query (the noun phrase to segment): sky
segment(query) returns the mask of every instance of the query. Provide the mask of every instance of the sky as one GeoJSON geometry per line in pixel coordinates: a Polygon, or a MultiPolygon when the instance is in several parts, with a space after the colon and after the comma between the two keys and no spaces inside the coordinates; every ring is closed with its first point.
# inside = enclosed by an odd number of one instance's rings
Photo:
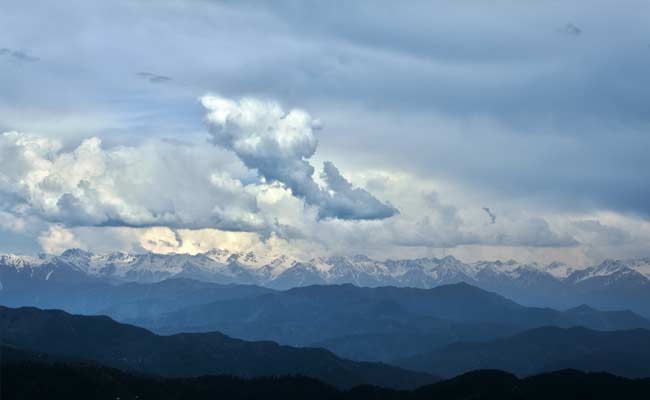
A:
{"type": "Polygon", "coordinates": [[[201,252],[218,248],[308,259],[320,255],[365,254],[378,259],[453,255],[465,261],[505,259],[544,263],[556,260],[584,266],[608,258],[650,257],[650,44],[649,1],[414,1],[410,2],[234,1],[180,0],[103,2],[94,0],[56,2],[4,0],[0,17],[0,252],[31,254],[78,247],[102,253],[114,251],[201,252]]]}

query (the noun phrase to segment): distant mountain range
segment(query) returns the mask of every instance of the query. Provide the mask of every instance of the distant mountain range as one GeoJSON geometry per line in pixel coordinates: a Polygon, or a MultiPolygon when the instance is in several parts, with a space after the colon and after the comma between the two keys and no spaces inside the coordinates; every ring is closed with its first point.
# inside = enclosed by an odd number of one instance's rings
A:
{"type": "Polygon", "coordinates": [[[252,253],[232,253],[225,250],[215,250],[197,255],[179,254],[166,255],[149,253],[141,254],[115,253],[104,255],[97,255],[77,249],[70,249],[58,256],[46,255],[32,256],[0,255],[0,294],[20,290],[28,281],[57,282],[155,283],[171,278],[185,278],[221,284],[238,284],[255,285],[275,289],[286,289],[311,285],[350,284],[368,287],[387,286],[429,288],[451,283],[463,282],[501,294],[522,304],[560,308],[569,308],[584,304],[603,309],[629,309],[650,317],[650,259],[632,260],[607,260],[599,264],[582,269],[575,269],[559,262],[546,265],[519,263],[515,261],[487,261],[472,263],[464,263],[452,257],[378,261],[362,256],[316,258],[308,261],[297,261],[284,256],[262,260],[252,253]]]}
{"type": "Polygon", "coordinates": [[[194,305],[210,303],[215,301],[256,296],[276,292],[271,289],[249,285],[225,285],[182,278],[176,278],[150,284],[128,283],[116,285],[100,281],[73,282],[61,281],[44,281],[36,279],[24,279],[20,278],[11,280],[0,293],[0,304],[11,307],[32,306],[47,309],[55,308],[81,314],[106,314],[121,320],[148,318],[194,305]]]}
{"type": "Polygon", "coordinates": [[[370,384],[395,388],[414,388],[438,380],[431,375],[408,371],[400,368],[378,363],[355,362],[343,359],[326,350],[314,348],[297,348],[279,345],[270,341],[248,342],[232,338],[217,332],[160,336],[138,327],[118,323],[105,316],[78,316],[55,310],[41,310],[34,308],[13,308],[0,307],[0,329],[3,345],[30,352],[42,352],[61,359],[85,360],[124,370],[169,377],[186,377],[208,375],[229,375],[243,377],[290,375],[300,375],[315,378],[343,389],[364,384],[370,384]]]}
{"type": "Polygon", "coordinates": [[[285,345],[327,348],[340,356],[354,360],[387,362],[433,351],[438,348],[459,341],[469,342],[484,341],[507,337],[528,329],[546,326],[570,327],[579,326],[600,330],[650,329],[650,320],[629,311],[600,311],[584,305],[564,311],[520,305],[497,294],[463,283],[444,285],[429,289],[389,287],[369,288],[357,287],[352,284],[302,287],[281,291],[249,285],[225,285],[178,278],[150,284],[130,283],[115,285],[102,282],[67,283],[52,281],[28,280],[29,286],[20,291],[6,291],[0,300],[6,307],[31,306],[63,309],[69,312],[95,315],[101,314],[164,334],[218,331],[244,340],[272,340],[285,345]]]}
{"type": "Polygon", "coordinates": [[[269,339],[287,345],[325,347],[346,358],[387,362],[413,354],[422,354],[457,341],[477,342],[506,337],[525,330],[544,326],[571,327],[580,326],[599,330],[650,329],[650,321],[630,311],[600,311],[584,306],[565,311],[522,306],[501,296],[464,283],[459,283],[424,289],[387,287],[373,288],[361,288],[351,285],[310,286],[256,296],[225,300],[193,306],[147,318],[126,321],[163,333],[220,331],[232,336],[249,340],[269,339]]]}

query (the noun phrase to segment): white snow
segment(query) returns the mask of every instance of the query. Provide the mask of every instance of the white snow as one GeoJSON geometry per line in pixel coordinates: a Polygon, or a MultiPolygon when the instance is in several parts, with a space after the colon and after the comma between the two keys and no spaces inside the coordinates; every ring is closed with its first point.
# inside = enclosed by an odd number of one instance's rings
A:
{"type": "Polygon", "coordinates": [[[69,251],[62,256],[41,255],[37,257],[0,254],[0,268],[12,268],[36,278],[50,280],[57,268],[72,268],[93,277],[121,282],[126,281],[154,282],[176,276],[193,277],[204,279],[212,274],[216,277],[226,275],[236,279],[241,275],[252,275],[262,285],[270,283],[291,268],[293,273],[304,271],[303,276],[318,275],[326,282],[348,282],[359,283],[370,280],[379,284],[397,284],[404,282],[417,285],[418,279],[422,280],[422,287],[441,282],[450,282],[462,280],[501,278],[516,280],[526,280],[527,284],[547,274],[562,281],[572,275],[575,282],[601,276],[620,276],[637,271],[650,279],[650,259],[621,261],[617,260],[608,260],[598,265],[583,269],[578,269],[558,262],[545,265],[534,263],[525,264],[514,261],[482,261],[474,263],[464,263],[452,257],[378,261],[362,255],[352,256],[320,257],[303,262],[281,254],[268,254],[261,257],[253,253],[236,253],[219,249],[197,254],[157,254],[151,253],[135,254],[120,252],[105,254],[93,254],[78,250],[69,251]],[[39,268],[44,265],[48,266],[47,272],[38,273],[39,268]]]}

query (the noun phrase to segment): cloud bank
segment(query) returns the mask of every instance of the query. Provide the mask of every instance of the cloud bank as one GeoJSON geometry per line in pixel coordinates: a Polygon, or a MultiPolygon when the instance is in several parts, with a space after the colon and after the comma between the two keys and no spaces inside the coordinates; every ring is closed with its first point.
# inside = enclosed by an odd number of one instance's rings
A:
{"type": "Polygon", "coordinates": [[[315,152],[314,121],[303,111],[284,113],[276,103],[250,99],[239,102],[219,98],[217,104],[208,105],[209,139],[211,143],[150,139],[136,146],[105,146],[99,138],[89,138],[74,146],[65,146],[59,141],[43,136],[11,132],[0,134],[0,229],[34,235],[43,251],[57,252],[71,246],[101,250],[206,251],[227,239],[230,247],[238,247],[226,233],[231,232],[250,247],[304,256],[319,254],[358,252],[389,255],[405,248],[452,248],[478,245],[497,246],[568,247],[578,242],[566,233],[557,233],[543,218],[526,216],[504,217],[485,227],[483,215],[473,215],[443,201],[436,191],[428,191],[419,196],[403,197],[412,187],[426,187],[428,183],[415,181],[412,177],[370,176],[366,179],[385,196],[403,204],[408,211],[403,214],[347,180],[332,162],[325,162],[318,184],[308,160],[315,152]],[[236,113],[222,105],[237,107],[236,113]]]}

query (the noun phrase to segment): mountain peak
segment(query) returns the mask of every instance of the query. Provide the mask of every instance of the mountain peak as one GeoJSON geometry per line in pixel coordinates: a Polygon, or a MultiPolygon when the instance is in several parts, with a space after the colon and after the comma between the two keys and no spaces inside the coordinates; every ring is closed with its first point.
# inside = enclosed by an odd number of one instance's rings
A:
{"type": "Polygon", "coordinates": [[[448,265],[464,264],[462,262],[453,256],[452,255],[448,255],[439,259],[438,260],[441,264],[448,265]]]}
{"type": "Polygon", "coordinates": [[[68,258],[77,258],[88,259],[93,256],[93,253],[87,251],[79,248],[70,248],[72,249],[68,249],[61,253],[61,257],[68,258]]]}

